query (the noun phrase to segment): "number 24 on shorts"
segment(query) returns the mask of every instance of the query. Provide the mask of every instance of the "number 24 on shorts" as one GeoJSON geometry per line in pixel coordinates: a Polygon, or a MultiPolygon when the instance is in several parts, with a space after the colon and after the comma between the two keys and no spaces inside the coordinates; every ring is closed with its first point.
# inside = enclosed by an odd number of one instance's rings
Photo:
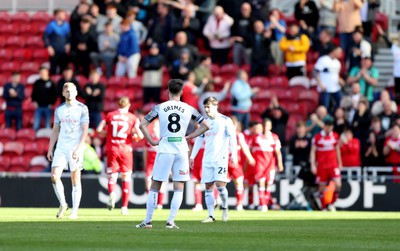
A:
{"type": "Polygon", "coordinates": [[[225,167],[219,167],[218,170],[218,174],[226,174],[227,171],[225,167]]]}

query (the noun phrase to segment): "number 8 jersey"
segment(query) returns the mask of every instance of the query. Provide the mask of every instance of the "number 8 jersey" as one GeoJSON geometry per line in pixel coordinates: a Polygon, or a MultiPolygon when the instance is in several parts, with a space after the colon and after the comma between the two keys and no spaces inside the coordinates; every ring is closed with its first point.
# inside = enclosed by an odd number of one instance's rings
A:
{"type": "Polygon", "coordinates": [[[151,122],[158,117],[160,126],[160,140],[158,148],[158,153],[166,153],[177,154],[189,151],[188,145],[185,137],[188,126],[191,119],[195,120],[197,123],[201,123],[204,119],[204,118],[196,109],[189,105],[183,102],[179,101],[167,101],[156,106],[143,118],[150,122],[151,122]]]}

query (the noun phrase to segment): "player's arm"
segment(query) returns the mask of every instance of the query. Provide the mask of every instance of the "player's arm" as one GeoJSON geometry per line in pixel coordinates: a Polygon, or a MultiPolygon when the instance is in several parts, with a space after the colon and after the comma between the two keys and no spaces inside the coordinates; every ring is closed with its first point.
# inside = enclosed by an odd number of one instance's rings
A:
{"type": "Polygon", "coordinates": [[[50,137],[49,148],[48,147],[47,159],[50,161],[52,161],[53,157],[53,154],[54,146],[58,138],[60,131],[60,125],[57,123],[55,123],[53,127],[52,133],[50,137]]]}
{"type": "Polygon", "coordinates": [[[140,122],[138,118],[137,118],[134,125],[132,129],[132,135],[139,140],[143,139],[144,136],[139,127],[140,122]]]}
{"type": "Polygon", "coordinates": [[[192,119],[196,121],[200,126],[194,131],[190,134],[186,136],[186,140],[190,140],[199,136],[203,134],[208,130],[210,129],[210,127],[208,123],[204,118],[196,109],[192,107],[192,119]]]}
{"type": "Polygon", "coordinates": [[[204,137],[202,136],[198,137],[197,137],[193,146],[190,157],[190,166],[192,169],[194,162],[194,160],[198,153],[203,143],[204,139],[204,137]]]}
{"type": "Polygon", "coordinates": [[[280,148],[276,148],[275,151],[276,156],[278,165],[278,168],[279,172],[283,172],[284,169],[282,155],[281,150],[280,148]]]}
{"type": "Polygon", "coordinates": [[[310,160],[311,172],[315,175],[317,172],[316,166],[316,162],[314,161],[316,161],[315,156],[316,158],[316,146],[313,144],[311,147],[310,156],[310,160]]]}
{"type": "Polygon", "coordinates": [[[255,164],[255,161],[251,153],[250,149],[248,145],[245,141],[243,137],[239,137],[238,143],[241,148],[241,150],[245,156],[248,163],[252,166],[255,164]]]}
{"type": "Polygon", "coordinates": [[[139,128],[143,135],[146,140],[153,146],[157,146],[159,143],[159,141],[154,141],[150,135],[150,134],[147,128],[150,123],[147,119],[143,119],[140,123],[139,128]]]}
{"type": "Polygon", "coordinates": [[[341,170],[343,166],[342,163],[340,148],[339,144],[338,143],[335,147],[336,155],[337,155],[338,165],[339,169],[341,170]]]}
{"type": "Polygon", "coordinates": [[[104,135],[107,134],[103,131],[106,125],[106,121],[104,120],[102,120],[99,124],[97,128],[96,127],[96,132],[100,134],[100,135],[104,135]]]}

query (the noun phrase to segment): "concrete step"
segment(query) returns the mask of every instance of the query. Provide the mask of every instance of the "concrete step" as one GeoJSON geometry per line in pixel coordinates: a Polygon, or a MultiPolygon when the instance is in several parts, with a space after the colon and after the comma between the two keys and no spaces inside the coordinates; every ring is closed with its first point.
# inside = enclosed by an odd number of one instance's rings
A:
{"type": "Polygon", "coordinates": [[[393,66],[393,61],[376,61],[375,59],[374,66],[379,69],[384,68],[392,68],[393,66]]]}
{"type": "Polygon", "coordinates": [[[390,53],[390,55],[386,55],[382,54],[378,53],[380,54],[376,54],[374,58],[375,62],[393,62],[393,57],[390,53]]]}

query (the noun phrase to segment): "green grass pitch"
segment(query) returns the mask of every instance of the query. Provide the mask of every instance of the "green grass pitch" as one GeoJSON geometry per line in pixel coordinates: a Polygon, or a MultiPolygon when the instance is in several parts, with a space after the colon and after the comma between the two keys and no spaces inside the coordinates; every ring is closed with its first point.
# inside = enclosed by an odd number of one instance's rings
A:
{"type": "Polygon", "coordinates": [[[217,223],[203,224],[199,222],[207,216],[207,211],[195,212],[188,210],[181,210],[178,214],[176,222],[180,229],[176,230],[165,229],[165,222],[168,216],[169,210],[156,210],[152,229],[135,229],[134,225],[143,220],[146,211],[142,209],[129,209],[130,216],[120,216],[120,210],[108,211],[104,209],[80,209],[79,220],[68,220],[69,213],[60,220],[55,219],[57,208],[0,208],[0,250],[102,250],[292,250],[396,250],[400,250],[400,213],[374,212],[316,212],[294,211],[270,211],[266,213],[255,211],[230,211],[230,221],[221,223],[221,211],[216,210],[217,223]]]}

